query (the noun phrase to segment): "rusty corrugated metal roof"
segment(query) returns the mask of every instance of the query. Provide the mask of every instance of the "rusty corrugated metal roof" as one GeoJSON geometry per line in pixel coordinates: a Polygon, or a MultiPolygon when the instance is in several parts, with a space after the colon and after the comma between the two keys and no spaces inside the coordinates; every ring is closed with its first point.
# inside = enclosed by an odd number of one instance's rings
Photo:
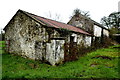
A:
{"type": "Polygon", "coordinates": [[[49,27],[60,28],[66,29],[72,31],[83,34],[87,35],[91,35],[91,34],[81,29],[74,26],[70,25],[60,22],[53,20],[42,17],[36,15],[23,11],[25,13],[29,16],[37,20],[38,20],[44,24],[45,24],[49,27]]]}

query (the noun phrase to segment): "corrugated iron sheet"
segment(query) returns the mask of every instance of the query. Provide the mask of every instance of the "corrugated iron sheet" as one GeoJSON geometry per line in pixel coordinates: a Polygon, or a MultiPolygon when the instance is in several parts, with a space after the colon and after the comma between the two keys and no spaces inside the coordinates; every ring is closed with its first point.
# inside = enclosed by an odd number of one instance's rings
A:
{"type": "Polygon", "coordinates": [[[92,35],[87,32],[81,29],[74,26],[70,25],[60,22],[53,20],[42,17],[36,15],[26,12],[25,12],[27,15],[40,21],[41,22],[42,22],[48,26],[49,27],[59,28],[63,28],[68,30],[76,32],[87,35],[92,35]]]}

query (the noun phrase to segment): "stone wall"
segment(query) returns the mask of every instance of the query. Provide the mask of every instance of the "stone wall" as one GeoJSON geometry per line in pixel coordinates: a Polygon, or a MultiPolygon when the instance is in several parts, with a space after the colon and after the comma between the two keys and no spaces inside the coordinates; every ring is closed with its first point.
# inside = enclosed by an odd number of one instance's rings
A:
{"type": "Polygon", "coordinates": [[[80,45],[86,47],[86,48],[91,46],[92,43],[91,42],[92,39],[91,38],[93,37],[84,35],[80,34],[82,35],[78,35],[77,38],[78,42],[77,40],[77,45],[80,45]]]}
{"type": "Polygon", "coordinates": [[[53,65],[56,63],[58,63],[64,60],[64,56],[63,53],[64,55],[63,46],[65,41],[64,40],[60,40],[54,41],[56,40],[51,40],[51,38],[56,38],[58,37],[59,39],[60,35],[59,32],[57,30],[49,28],[45,26],[43,26],[39,23],[22,13],[20,12],[18,12],[12,19],[7,26],[7,28],[5,32],[5,40],[10,40],[10,46],[9,53],[13,53],[16,54],[24,56],[22,57],[27,57],[31,59],[33,59],[42,60],[42,61],[46,59],[49,62],[53,65]],[[54,46],[56,47],[53,47],[54,46]],[[49,56],[50,55],[52,56],[49,56]]]}
{"type": "Polygon", "coordinates": [[[94,26],[93,22],[89,19],[82,15],[78,15],[80,16],[73,16],[72,19],[67,23],[74,26],[75,26],[79,28],[81,28],[86,31],[87,31],[92,34],[93,34],[93,26],[94,26]]]}

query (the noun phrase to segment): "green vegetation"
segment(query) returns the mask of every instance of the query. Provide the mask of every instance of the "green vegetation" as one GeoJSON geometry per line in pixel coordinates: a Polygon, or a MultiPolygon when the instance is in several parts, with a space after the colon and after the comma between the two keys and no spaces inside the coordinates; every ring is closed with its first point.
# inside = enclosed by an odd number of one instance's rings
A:
{"type": "Polygon", "coordinates": [[[120,45],[116,45],[118,46],[113,46],[108,48],[100,49],[93,52],[89,53],[88,54],[84,56],[79,58],[78,60],[70,62],[67,62],[58,66],[52,66],[48,64],[43,63],[39,61],[36,61],[28,59],[23,58],[19,56],[14,55],[12,54],[2,53],[2,77],[3,79],[8,78],[32,78],[30,79],[37,78],[120,78],[118,74],[118,64],[119,58],[118,54],[120,54],[120,50],[118,50],[120,47],[120,45]]]}
{"type": "Polygon", "coordinates": [[[5,41],[0,41],[0,54],[4,53],[4,50],[3,50],[5,47],[5,41]]]}
{"type": "Polygon", "coordinates": [[[0,80],[2,77],[2,53],[4,53],[3,47],[4,49],[5,45],[5,41],[0,41],[0,80]]]}

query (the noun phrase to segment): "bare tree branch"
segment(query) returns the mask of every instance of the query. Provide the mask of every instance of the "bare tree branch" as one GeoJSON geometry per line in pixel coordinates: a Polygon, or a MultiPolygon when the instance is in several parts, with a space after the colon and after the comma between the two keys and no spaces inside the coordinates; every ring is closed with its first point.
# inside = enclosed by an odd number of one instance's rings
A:
{"type": "Polygon", "coordinates": [[[57,21],[62,21],[61,16],[60,18],[60,14],[54,13],[56,14],[53,14],[49,11],[46,16],[47,16],[47,18],[57,21]]]}

